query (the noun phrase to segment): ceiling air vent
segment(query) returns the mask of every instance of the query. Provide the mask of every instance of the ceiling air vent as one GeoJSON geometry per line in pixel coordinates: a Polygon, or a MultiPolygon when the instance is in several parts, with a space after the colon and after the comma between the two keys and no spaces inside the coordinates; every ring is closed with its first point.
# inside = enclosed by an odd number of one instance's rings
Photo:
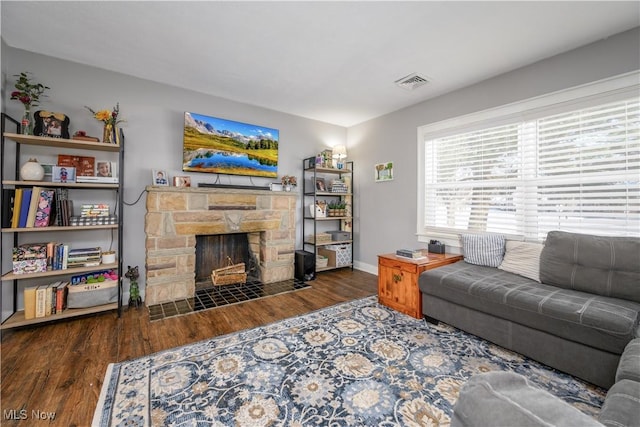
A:
{"type": "Polygon", "coordinates": [[[395,82],[398,86],[406,90],[413,90],[429,82],[428,81],[427,78],[417,74],[418,73],[413,73],[400,79],[395,82]]]}

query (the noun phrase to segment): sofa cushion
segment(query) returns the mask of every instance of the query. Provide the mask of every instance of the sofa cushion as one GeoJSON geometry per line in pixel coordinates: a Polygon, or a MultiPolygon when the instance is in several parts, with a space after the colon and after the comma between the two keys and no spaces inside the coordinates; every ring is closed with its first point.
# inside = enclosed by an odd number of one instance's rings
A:
{"type": "MultiPolygon", "coordinates": [[[[625,379],[627,379],[640,382],[640,338],[636,338],[627,344],[625,348],[617,368],[615,380],[618,381],[625,379]]],[[[638,419],[640,422],[640,417],[638,419]]]]}
{"type": "Polygon", "coordinates": [[[609,237],[554,231],[550,231],[548,235],[541,255],[540,274],[543,283],[568,289],[572,289],[605,296],[626,299],[640,303],[640,238],[628,237],[609,237]]]}
{"type": "Polygon", "coordinates": [[[640,315],[640,303],[607,297],[546,285],[521,276],[506,272],[496,268],[477,266],[462,261],[423,272],[419,279],[419,289],[426,295],[433,295],[456,304],[508,320],[573,341],[616,354],[621,354],[629,341],[636,337],[640,315]]]}
{"type": "Polygon", "coordinates": [[[471,264],[492,267],[498,267],[503,260],[505,249],[505,244],[506,240],[504,235],[490,234],[461,234],[460,237],[463,250],[464,260],[471,264]]]}
{"type": "Polygon", "coordinates": [[[543,245],[539,243],[517,241],[507,240],[504,258],[498,268],[502,270],[523,276],[540,282],[540,257],[543,245]]]}
{"type": "Polygon", "coordinates": [[[631,426],[640,426],[640,382],[632,381],[627,379],[616,382],[608,391],[605,401],[598,418],[600,422],[606,426],[612,427],[631,426]]]}
{"type": "Polygon", "coordinates": [[[490,426],[517,426],[521,427],[540,426],[548,427],[553,426],[602,426],[594,419],[558,398],[530,383],[524,376],[511,372],[490,372],[473,376],[461,388],[458,399],[454,407],[451,427],[490,426]]]}

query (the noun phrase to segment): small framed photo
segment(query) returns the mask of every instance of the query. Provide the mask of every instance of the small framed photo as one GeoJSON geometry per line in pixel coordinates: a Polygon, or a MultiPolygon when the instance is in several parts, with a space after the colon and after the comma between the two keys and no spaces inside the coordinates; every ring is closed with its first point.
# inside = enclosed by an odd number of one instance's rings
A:
{"type": "Polygon", "coordinates": [[[64,183],[71,182],[71,183],[76,182],[76,168],[69,166],[52,166],[52,182],[60,183],[64,183]]]}
{"type": "Polygon", "coordinates": [[[324,178],[316,178],[316,191],[318,191],[322,192],[326,191],[325,181],[324,178]]]}
{"type": "Polygon", "coordinates": [[[169,184],[168,177],[166,171],[162,170],[154,169],[152,171],[152,179],[153,185],[158,186],[168,186],[169,184]]]}
{"type": "Polygon", "coordinates": [[[190,187],[191,185],[191,178],[188,176],[174,176],[173,179],[173,185],[176,187],[190,187]]]}
{"type": "Polygon", "coordinates": [[[107,161],[103,160],[96,160],[96,164],[95,177],[108,177],[112,178],[117,176],[116,162],[107,161]]]}

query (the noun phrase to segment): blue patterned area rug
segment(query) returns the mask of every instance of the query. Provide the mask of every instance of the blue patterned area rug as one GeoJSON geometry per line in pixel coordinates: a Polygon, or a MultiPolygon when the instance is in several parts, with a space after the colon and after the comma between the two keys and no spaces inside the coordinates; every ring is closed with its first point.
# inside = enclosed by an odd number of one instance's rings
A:
{"type": "Polygon", "coordinates": [[[511,370],[519,373],[588,414],[596,417],[604,398],[603,390],[446,325],[433,326],[399,313],[378,304],[373,296],[264,326],[161,352],[134,360],[109,365],[93,422],[96,426],[233,426],[448,426],[460,386],[475,373],[498,370],[511,370]]]}

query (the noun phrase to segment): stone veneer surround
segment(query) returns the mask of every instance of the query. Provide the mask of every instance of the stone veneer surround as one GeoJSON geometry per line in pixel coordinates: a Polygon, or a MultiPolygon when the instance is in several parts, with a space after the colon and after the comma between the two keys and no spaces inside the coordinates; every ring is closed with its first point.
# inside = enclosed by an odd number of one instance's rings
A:
{"type": "Polygon", "coordinates": [[[150,305],[192,297],[195,293],[195,253],[196,235],[206,235],[236,233],[249,233],[251,250],[259,258],[261,279],[265,284],[290,279],[294,277],[294,255],[297,193],[274,192],[263,190],[248,190],[205,188],[163,187],[149,186],[147,190],[145,224],[146,246],[146,279],[145,304],[150,305]]]}

